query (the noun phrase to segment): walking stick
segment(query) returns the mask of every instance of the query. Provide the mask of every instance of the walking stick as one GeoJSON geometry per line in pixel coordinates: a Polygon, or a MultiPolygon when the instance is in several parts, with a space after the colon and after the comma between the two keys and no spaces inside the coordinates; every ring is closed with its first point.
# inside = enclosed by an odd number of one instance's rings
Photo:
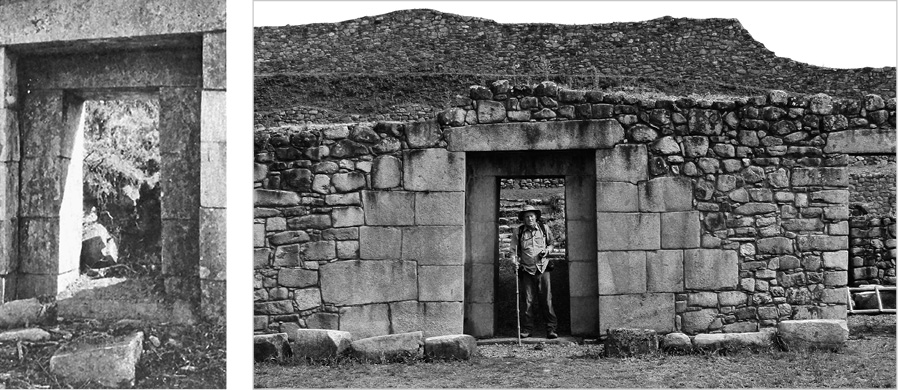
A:
{"type": "Polygon", "coordinates": [[[518,276],[518,269],[519,267],[517,261],[513,261],[514,268],[515,274],[516,296],[516,313],[517,331],[518,345],[522,347],[521,335],[520,312],[519,314],[520,308],[519,283],[518,276]]]}

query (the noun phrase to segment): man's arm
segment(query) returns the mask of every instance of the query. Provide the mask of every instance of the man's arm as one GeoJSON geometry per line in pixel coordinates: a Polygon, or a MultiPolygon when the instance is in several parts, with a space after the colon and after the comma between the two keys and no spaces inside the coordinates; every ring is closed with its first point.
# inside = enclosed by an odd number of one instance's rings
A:
{"type": "Polygon", "coordinates": [[[553,250],[555,245],[555,241],[554,236],[551,229],[548,225],[544,224],[545,231],[546,237],[546,243],[547,245],[544,251],[544,256],[548,256],[553,250]]]}

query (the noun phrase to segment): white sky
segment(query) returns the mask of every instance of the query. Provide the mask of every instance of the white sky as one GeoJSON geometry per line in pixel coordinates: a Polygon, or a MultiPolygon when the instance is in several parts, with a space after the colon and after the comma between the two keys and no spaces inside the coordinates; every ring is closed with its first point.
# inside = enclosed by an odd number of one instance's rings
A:
{"type": "Polygon", "coordinates": [[[779,56],[815,65],[839,68],[896,66],[896,1],[793,1],[785,2],[763,1],[577,1],[554,2],[532,1],[493,1],[485,2],[461,1],[254,1],[254,26],[271,26],[337,22],[365,16],[377,15],[401,9],[428,8],[461,15],[482,17],[502,23],[536,23],[587,24],[649,20],[664,16],[702,18],[737,18],[753,37],[779,56]]]}

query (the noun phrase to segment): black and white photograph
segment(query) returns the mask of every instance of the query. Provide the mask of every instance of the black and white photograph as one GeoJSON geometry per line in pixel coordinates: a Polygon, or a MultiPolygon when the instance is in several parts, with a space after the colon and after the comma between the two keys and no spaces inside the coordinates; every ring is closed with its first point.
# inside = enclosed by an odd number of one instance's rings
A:
{"type": "Polygon", "coordinates": [[[259,388],[708,388],[895,387],[896,2],[589,2],[254,1],[253,6],[253,384],[259,388]]]}
{"type": "Polygon", "coordinates": [[[226,8],[224,0],[77,0],[0,0],[0,277],[0,388],[225,388],[226,342],[226,125],[226,8]]]}

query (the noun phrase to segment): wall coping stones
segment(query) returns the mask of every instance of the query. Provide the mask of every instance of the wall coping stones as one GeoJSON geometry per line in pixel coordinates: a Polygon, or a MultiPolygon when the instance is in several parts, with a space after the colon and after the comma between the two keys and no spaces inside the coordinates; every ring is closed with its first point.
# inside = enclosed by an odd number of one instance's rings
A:
{"type": "Polygon", "coordinates": [[[506,123],[483,125],[472,125],[463,127],[446,129],[449,151],[511,151],[534,150],[595,149],[611,148],[624,139],[624,129],[615,119],[603,119],[601,120],[583,120],[536,122],[506,123]]]}

